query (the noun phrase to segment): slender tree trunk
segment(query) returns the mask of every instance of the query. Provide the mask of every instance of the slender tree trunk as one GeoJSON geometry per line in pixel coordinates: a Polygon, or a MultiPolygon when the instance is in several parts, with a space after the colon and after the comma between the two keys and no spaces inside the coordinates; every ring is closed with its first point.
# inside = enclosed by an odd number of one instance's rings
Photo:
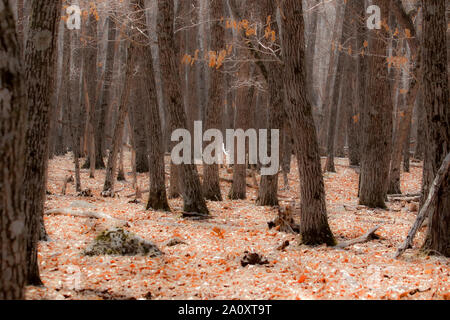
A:
{"type": "MultiPolygon", "coordinates": [[[[336,127],[335,145],[334,156],[336,157],[345,158],[345,146],[347,134],[347,106],[345,103],[343,95],[344,89],[344,84],[341,78],[341,83],[339,103],[336,127]]],[[[345,73],[345,59],[343,60],[344,67],[343,74],[345,77],[346,82],[345,83],[345,87],[347,84],[348,74],[345,73]]]]}
{"type": "Polygon", "coordinates": [[[67,93],[68,108],[67,117],[69,129],[69,133],[71,137],[73,157],[74,157],[75,173],[75,178],[76,192],[81,192],[80,161],[80,153],[81,145],[80,145],[82,121],[81,114],[80,88],[81,78],[81,59],[80,32],[73,29],[71,33],[67,32],[68,40],[70,43],[73,34],[74,35],[72,44],[73,50],[72,54],[70,58],[73,62],[72,63],[67,93]]]}
{"type": "MultiPolygon", "coordinates": [[[[424,102],[427,118],[428,139],[424,170],[431,169],[428,175],[435,176],[443,160],[450,151],[450,121],[449,88],[447,69],[447,53],[446,34],[447,26],[445,14],[445,2],[438,0],[422,0],[423,20],[422,54],[423,68],[423,77],[422,81],[423,87],[424,102]]],[[[450,175],[447,175],[440,187],[436,201],[430,213],[430,223],[428,227],[426,239],[423,248],[433,254],[439,253],[450,258],[450,175]]],[[[423,194],[427,194],[430,187],[424,176],[423,185],[423,194]]]]}
{"type": "Polygon", "coordinates": [[[108,28],[108,41],[106,51],[106,58],[103,84],[99,98],[96,105],[96,116],[95,114],[96,122],[95,138],[96,158],[96,169],[106,168],[103,159],[105,147],[105,136],[106,130],[105,124],[108,113],[109,106],[112,102],[112,95],[111,88],[113,77],[115,55],[118,47],[118,43],[115,43],[116,39],[116,26],[112,17],[108,16],[107,20],[108,28]]]}
{"type": "Polygon", "coordinates": [[[325,97],[322,104],[322,118],[320,126],[319,137],[319,148],[326,146],[328,134],[329,120],[331,112],[330,108],[332,105],[331,101],[333,96],[332,86],[335,76],[335,72],[337,64],[337,59],[339,51],[335,41],[337,41],[339,32],[341,29],[344,17],[342,7],[341,5],[336,3],[336,15],[333,32],[331,38],[333,42],[330,51],[330,56],[328,65],[328,69],[324,93],[325,97]]]}
{"type": "MultiPolygon", "coordinates": [[[[363,125],[362,127],[363,120],[366,116],[368,108],[366,106],[367,98],[366,91],[368,80],[368,61],[366,44],[368,44],[367,30],[365,24],[365,20],[361,21],[357,21],[357,47],[358,55],[357,70],[358,77],[357,81],[356,110],[357,113],[352,120],[358,125],[360,134],[358,151],[359,155],[359,164],[361,167],[363,137],[363,125]]],[[[365,17],[366,11],[364,1],[356,1],[355,6],[355,10],[359,18],[365,17]]],[[[358,195],[359,197],[360,181],[361,176],[359,176],[358,191],[358,195]]]]}
{"type": "Polygon", "coordinates": [[[407,134],[406,138],[404,142],[403,151],[403,168],[404,172],[410,172],[410,155],[411,131],[411,118],[407,126],[407,134]]]}
{"type": "MultiPolygon", "coordinates": [[[[172,0],[158,0],[158,9],[159,9],[157,30],[159,43],[159,55],[162,73],[166,76],[163,77],[163,88],[165,92],[168,113],[170,114],[170,128],[174,130],[187,127],[187,120],[183,105],[183,99],[181,95],[180,82],[175,47],[173,24],[174,14],[174,4],[172,0]]],[[[189,212],[196,212],[205,214],[209,214],[205,201],[202,194],[200,180],[195,165],[191,164],[180,164],[178,168],[179,179],[182,189],[184,204],[184,211],[189,212]]]]}
{"type": "Polygon", "coordinates": [[[305,93],[306,83],[304,26],[302,5],[301,1],[293,0],[284,0],[283,9],[284,18],[281,19],[282,29],[283,54],[285,66],[283,77],[287,98],[285,107],[294,138],[294,149],[297,157],[300,180],[301,221],[300,228],[300,234],[302,243],[309,245],[322,244],[335,245],[335,240],[328,224],[325,199],[325,190],[321,168],[318,143],[313,118],[311,105],[305,93]]]}
{"type": "MultiPolygon", "coordinates": [[[[360,162],[360,130],[359,111],[357,102],[357,82],[358,52],[357,33],[358,23],[357,19],[351,19],[349,23],[351,25],[345,30],[349,33],[348,50],[348,54],[345,55],[344,62],[345,67],[344,72],[346,79],[345,84],[342,89],[342,103],[346,109],[348,155],[350,166],[357,166],[360,162]]],[[[349,1],[350,10],[355,14],[357,7],[356,1],[349,1]]]]}
{"type": "Polygon", "coordinates": [[[128,45],[125,76],[119,108],[113,136],[111,150],[108,156],[108,160],[106,168],[106,176],[102,194],[105,196],[114,196],[114,185],[117,166],[118,154],[121,148],[126,117],[128,112],[130,87],[134,71],[135,63],[139,56],[137,47],[140,45],[136,43],[132,39],[128,45]]]}
{"type": "Polygon", "coordinates": [[[0,0],[0,56],[4,59],[0,65],[0,117],[0,235],[0,300],[23,299],[26,280],[27,262],[25,215],[24,205],[26,196],[22,189],[25,164],[25,140],[27,107],[25,98],[25,78],[21,67],[22,47],[21,37],[16,33],[13,13],[11,4],[9,0],[0,0]]]}
{"type": "MultiPolygon", "coordinates": [[[[94,144],[96,127],[95,120],[95,113],[99,111],[95,109],[97,106],[96,100],[97,94],[96,90],[97,86],[97,73],[98,37],[97,33],[98,25],[95,14],[90,12],[88,22],[85,28],[85,35],[84,37],[85,41],[83,51],[83,80],[86,86],[87,87],[82,89],[86,91],[88,98],[86,102],[89,106],[89,110],[87,114],[87,119],[86,124],[87,128],[88,150],[89,156],[83,166],[85,169],[91,168],[91,158],[95,158],[95,145],[93,149],[91,144],[94,144]]],[[[97,9],[95,3],[91,2],[90,7],[93,9],[97,9]]],[[[95,173],[91,170],[96,168],[94,165],[90,171],[91,179],[95,173]]]]}
{"type": "MultiPolygon", "coordinates": [[[[313,0],[308,2],[310,2],[311,12],[309,16],[309,35],[307,39],[306,58],[310,63],[307,64],[307,89],[310,95],[311,103],[315,106],[317,102],[317,95],[314,88],[314,65],[316,44],[318,24],[318,8],[319,0],[313,0]]],[[[276,18],[276,13],[271,16],[276,18]]]]}

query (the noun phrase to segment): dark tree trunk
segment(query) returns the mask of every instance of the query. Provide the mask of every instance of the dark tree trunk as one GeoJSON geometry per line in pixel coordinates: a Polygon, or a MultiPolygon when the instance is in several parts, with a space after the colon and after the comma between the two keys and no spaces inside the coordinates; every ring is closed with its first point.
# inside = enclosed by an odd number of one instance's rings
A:
{"type": "MultiPolygon", "coordinates": [[[[357,93],[357,106],[358,116],[354,118],[359,124],[360,139],[359,143],[360,163],[361,168],[362,154],[362,149],[364,136],[363,127],[363,121],[367,116],[367,98],[366,91],[368,84],[368,59],[367,54],[368,52],[366,44],[368,44],[368,39],[365,21],[359,21],[357,24],[357,37],[358,59],[357,70],[358,68],[357,93]]],[[[365,3],[364,1],[357,1],[355,5],[358,16],[365,17],[366,12],[365,3]]],[[[358,198],[360,194],[361,182],[361,175],[359,175],[358,190],[358,198]]]]}
{"type": "Polygon", "coordinates": [[[404,142],[403,151],[403,168],[404,172],[410,172],[410,152],[411,130],[411,121],[409,121],[407,130],[407,134],[406,138],[404,142]]]}
{"type": "Polygon", "coordinates": [[[24,204],[26,197],[22,189],[25,164],[25,140],[27,108],[25,98],[25,79],[21,68],[22,47],[21,38],[16,34],[14,18],[10,1],[6,0],[0,0],[0,49],[0,55],[4,60],[0,65],[0,91],[2,95],[0,101],[0,219],[0,300],[10,300],[23,299],[26,280],[27,260],[25,218],[24,204]]]}
{"type": "MultiPolygon", "coordinates": [[[[223,111],[224,92],[223,87],[225,77],[223,73],[224,69],[223,65],[213,67],[210,74],[210,84],[208,105],[206,107],[206,121],[205,130],[214,129],[221,130],[221,122],[223,111]]],[[[211,24],[210,29],[211,37],[210,50],[215,52],[217,58],[225,48],[225,30],[224,23],[221,19],[224,15],[224,0],[210,0],[211,18],[211,24]]],[[[215,201],[222,201],[222,197],[220,188],[219,173],[219,168],[217,163],[213,164],[204,164],[203,187],[203,192],[205,199],[215,201]]]]}
{"type": "MultiPolygon", "coordinates": [[[[265,67],[267,71],[267,85],[269,93],[269,108],[267,116],[268,118],[268,144],[267,149],[271,150],[272,137],[270,131],[272,129],[276,129],[282,131],[282,122],[285,114],[284,111],[284,87],[283,82],[279,80],[279,75],[283,73],[282,65],[277,62],[273,62],[271,63],[266,63],[265,67]]],[[[265,175],[261,176],[259,191],[256,203],[262,206],[274,206],[278,205],[278,173],[271,175],[265,175]]],[[[272,0],[267,0],[265,1],[261,1],[261,11],[260,18],[262,22],[266,21],[268,16],[275,17],[276,15],[276,7],[272,0]]],[[[271,29],[279,36],[279,29],[276,21],[271,23],[271,29]]],[[[280,37],[278,36],[275,41],[275,45],[280,45],[280,37]]],[[[311,46],[315,46],[315,41],[310,40],[311,46]]],[[[313,20],[317,18],[317,13],[313,13],[313,20]]],[[[316,39],[315,31],[310,37],[316,39]]],[[[309,90],[312,94],[312,85],[309,90]]],[[[311,24],[317,24],[314,20],[311,24]]],[[[315,51],[311,51],[313,56],[315,51]]]]}
{"type": "MultiPolygon", "coordinates": [[[[427,118],[427,125],[428,134],[427,149],[424,167],[424,171],[429,169],[428,176],[435,176],[443,160],[450,151],[450,121],[449,88],[447,70],[447,53],[446,34],[447,26],[445,12],[445,1],[435,0],[422,0],[423,20],[422,55],[423,67],[422,78],[424,102],[427,118]]],[[[430,213],[430,221],[425,242],[423,248],[433,254],[439,253],[450,258],[450,175],[447,175],[440,187],[436,201],[430,213]]],[[[430,187],[424,173],[423,188],[423,194],[427,194],[430,187]]]]}
{"type": "MultiPolygon", "coordinates": [[[[255,90],[254,86],[247,87],[246,85],[237,89],[236,110],[235,128],[244,130],[245,131],[249,128],[250,124],[251,111],[253,98],[255,94],[255,90]]],[[[246,199],[246,172],[247,164],[237,164],[237,143],[235,143],[234,151],[233,180],[232,185],[229,191],[228,197],[233,200],[246,199]]],[[[253,68],[247,63],[239,69],[239,80],[245,82],[245,80],[251,79],[254,74],[253,68]]],[[[241,57],[245,60],[245,54],[243,53],[241,57]]],[[[238,142],[236,138],[234,142],[238,142]]],[[[248,146],[247,141],[245,146],[248,146]]]]}
{"type": "Polygon", "coordinates": [[[420,89],[419,95],[417,101],[417,123],[418,121],[416,144],[414,155],[414,158],[418,160],[423,160],[425,152],[424,152],[426,145],[426,132],[427,128],[425,108],[423,102],[423,92],[422,94],[423,89],[420,89]]]}
{"type": "Polygon", "coordinates": [[[131,97],[132,101],[131,104],[132,106],[130,115],[131,119],[131,123],[133,124],[132,133],[135,151],[135,161],[136,171],[139,173],[149,172],[149,165],[147,139],[148,130],[147,127],[146,112],[144,107],[147,101],[146,98],[146,91],[142,69],[145,67],[143,61],[139,61],[138,71],[142,73],[134,76],[131,97]]]}
{"type": "MultiPolygon", "coordinates": [[[[306,58],[310,63],[307,64],[307,68],[306,72],[307,76],[307,88],[310,100],[314,107],[317,102],[317,95],[315,91],[314,84],[314,65],[316,44],[318,24],[318,12],[319,8],[316,5],[320,2],[317,0],[312,0],[310,5],[312,9],[309,15],[309,29],[308,27],[309,34],[307,38],[306,58]]],[[[272,13],[272,17],[276,17],[276,12],[272,13]]]]}
{"type": "Polygon", "coordinates": [[[116,26],[112,17],[108,16],[107,20],[108,26],[108,41],[106,51],[106,59],[104,73],[104,77],[101,92],[98,100],[96,104],[96,114],[95,116],[97,125],[95,131],[96,166],[97,169],[105,168],[103,158],[105,147],[105,124],[108,113],[108,109],[111,102],[112,96],[111,87],[113,78],[114,62],[118,44],[115,43],[116,37],[116,26]]]}
{"type": "Polygon", "coordinates": [[[291,170],[292,148],[293,143],[292,142],[292,135],[287,120],[282,128],[281,149],[280,161],[281,167],[283,174],[284,185],[284,189],[288,190],[290,188],[289,184],[288,175],[291,170]]]}
{"type": "Polygon", "coordinates": [[[170,211],[167,200],[165,184],[164,157],[164,150],[162,145],[161,132],[162,132],[156,92],[155,75],[153,65],[153,59],[150,45],[147,39],[149,34],[145,14],[145,5],[144,0],[132,0],[132,4],[134,13],[135,26],[144,32],[137,33],[134,37],[134,41],[138,43],[137,53],[141,60],[142,64],[139,68],[136,77],[142,80],[145,85],[143,93],[144,111],[147,116],[143,117],[146,121],[148,130],[143,130],[149,146],[149,156],[147,160],[149,169],[149,175],[150,179],[149,186],[149,196],[147,204],[147,209],[170,211]]]}
{"type": "MultiPolygon", "coordinates": [[[[381,30],[369,30],[369,46],[371,55],[369,58],[369,76],[367,87],[371,89],[367,91],[367,109],[362,122],[364,135],[362,147],[362,153],[360,185],[360,204],[370,207],[375,207],[386,208],[385,200],[387,195],[387,183],[389,175],[389,165],[392,140],[392,106],[391,91],[388,80],[388,70],[386,64],[387,43],[385,39],[389,38],[389,33],[384,26],[381,30]]],[[[389,7],[389,0],[378,0],[373,3],[380,7],[382,17],[388,17],[389,7]]]]}
{"type": "MultiPolygon", "coordinates": [[[[84,81],[83,91],[86,90],[87,98],[85,103],[88,109],[86,125],[87,139],[89,156],[82,168],[89,169],[91,166],[91,158],[95,159],[95,148],[94,144],[91,140],[95,139],[95,132],[96,128],[95,119],[95,113],[99,111],[95,109],[96,107],[97,94],[96,90],[97,86],[97,59],[98,49],[97,20],[94,14],[91,13],[85,28],[84,37],[85,41],[83,49],[83,75],[83,83],[84,81]]],[[[91,178],[93,178],[95,167],[93,166],[91,170],[91,178]]]]}
{"type": "Polygon", "coordinates": [[[39,238],[43,214],[46,188],[46,171],[48,155],[50,116],[53,85],[53,79],[55,64],[57,22],[59,22],[59,16],[61,8],[61,2],[52,0],[37,0],[32,2],[32,10],[29,33],[25,53],[26,77],[28,86],[27,90],[28,106],[28,123],[26,151],[26,167],[24,181],[25,194],[27,195],[26,207],[26,224],[28,235],[27,251],[28,265],[27,281],[31,285],[41,285],[37,256],[37,243],[39,238]]]}
{"type": "MultiPolygon", "coordinates": [[[[164,74],[163,81],[163,88],[165,92],[166,102],[166,107],[170,116],[170,126],[171,130],[183,128],[187,128],[187,120],[183,105],[183,99],[181,95],[179,70],[176,56],[173,25],[174,15],[174,4],[172,0],[158,0],[158,24],[157,29],[159,45],[159,55],[162,74],[164,74]]],[[[191,164],[182,164],[177,167],[179,177],[179,181],[182,186],[182,190],[184,203],[184,211],[189,212],[196,212],[205,214],[209,214],[205,201],[202,194],[200,180],[195,165],[191,164]]]]}
{"type": "MultiPolygon", "coordinates": [[[[399,23],[402,28],[410,30],[411,36],[406,38],[413,58],[413,66],[411,79],[408,89],[406,93],[399,92],[397,113],[396,120],[396,125],[393,142],[389,176],[389,180],[388,193],[393,194],[397,194],[401,193],[400,183],[401,167],[401,162],[406,142],[409,144],[409,136],[412,118],[413,109],[419,88],[419,82],[418,82],[420,66],[420,53],[415,28],[411,19],[406,13],[403,8],[400,0],[392,0],[395,15],[399,23]]],[[[409,145],[408,146],[409,153],[409,145]]]]}
{"type": "Polygon", "coordinates": [[[334,245],[335,240],[328,224],[325,199],[325,188],[321,168],[318,144],[311,106],[304,89],[306,85],[304,24],[303,17],[302,2],[295,0],[285,0],[283,4],[282,34],[283,52],[285,67],[283,77],[287,98],[285,107],[294,139],[294,148],[298,163],[300,182],[301,217],[300,233],[302,243],[309,245],[323,244],[334,245]]]}
{"type": "Polygon", "coordinates": [[[78,31],[73,30],[67,33],[69,43],[72,37],[72,33],[74,34],[72,46],[74,49],[70,58],[73,62],[71,68],[70,77],[68,85],[67,96],[68,106],[67,117],[69,130],[69,134],[71,138],[72,150],[74,159],[75,171],[75,183],[77,192],[81,192],[80,161],[80,156],[81,122],[82,124],[81,115],[80,86],[81,72],[81,59],[80,34],[78,31]]]}

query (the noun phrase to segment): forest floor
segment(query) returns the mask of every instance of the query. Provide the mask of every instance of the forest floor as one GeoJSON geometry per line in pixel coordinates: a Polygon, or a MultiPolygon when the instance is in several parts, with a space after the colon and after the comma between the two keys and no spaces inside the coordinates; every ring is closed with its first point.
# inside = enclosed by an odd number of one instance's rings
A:
{"type": "MultiPolygon", "coordinates": [[[[415,206],[404,202],[389,202],[387,210],[358,207],[357,188],[358,176],[354,168],[349,168],[347,159],[336,159],[337,173],[326,173],[325,177],[328,217],[331,228],[338,242],[358,237],[379,224],[380,228],[376,233],[382,238],[342,249],[324,246],[310,247],[299,245],[296,236],[268,229],[267,223],[277,216],[277,208],[255,206],[257,189],[247,188],[248,200],[242,201],[207,202],[213,218],[205,221],[194,221],[181,218],[182,199],[169,200],[172,212],[145,211],[146,193],[140,204],[128,203],[135,198],[126,196],[134,193],[131,184],[132,178],[129,156],[125,160],[126,182],[116,182],[116,189],[123,189],[116,198],[104,198],[100,195],[106,170],[97,170],[95,179],[89,179],[87,170],[82,170],[82,187],[93,190],[93,197],[77,197],[73,183],[68,185],[66,196],[61,194],[64,177],[73,174],[73,159],[69,154],[49,161],[48,189],[52,194],[47,196],[45,210],[68,207],[75,201],[85,201],[95,206],[92,210],[106,213],[116,218],[129,221],[128,230],[156,244],[165,254],[157,258],[112,256],[90,257],[81,255],[81,251],[102,231],[110,227],[108,221],[79,217],[50,215],[45,217],[45,226],[52,241],[39,243],[40,275],[46,287],[27,287],[26,299],[307,299],[450,299],[450,260],[439,256],[426,257],[417,250],[424,238],[425,228],[421,229],[414,242],[414,250],[409,249],[399,260],[392,259],[396,249],[403,241],[416,217],[415,206]],[[242,267],[240,261],[246,251],[259,253],[268,260],[268,264],[242,267]],[[174,237],[187,243],[169,247],[165,244],[174,237]],[[282,251],[277,249],[287,239],[291,244],[282,251]]],[[[422,167],[414,163],[410,173],[402,173],[401,187],[404,193],[420,193],[422,167]]],[[[293,198],[298,203],[299,187],[297,166],[293,160],[290,178],[290,191],[279,191],[285,205],[293,198]]],[[[137,177],[143,190],[148,188],[147,174],[141,174],[137,177]]],[[[222,192],[225,200],[231,183],[222,181],[222,192]]],[[[221,168],[221,176],[230,179],[233,175],[221,168]]],[[[166,172],[170,171],[167,158],[166,172]]]]}

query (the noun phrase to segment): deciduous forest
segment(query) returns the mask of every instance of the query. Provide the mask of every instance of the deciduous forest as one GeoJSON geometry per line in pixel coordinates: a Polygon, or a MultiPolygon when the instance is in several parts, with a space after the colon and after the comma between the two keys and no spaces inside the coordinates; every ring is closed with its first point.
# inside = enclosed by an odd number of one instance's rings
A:
{"type": "Polygon", "coordinates": [[[450,109],[449,105],[450,27],[450,2],[441,0],[0,0],[0,300],[166,300],[170,299],[223,300],[293,300],[376,299],[450,300],[450,109]]]}

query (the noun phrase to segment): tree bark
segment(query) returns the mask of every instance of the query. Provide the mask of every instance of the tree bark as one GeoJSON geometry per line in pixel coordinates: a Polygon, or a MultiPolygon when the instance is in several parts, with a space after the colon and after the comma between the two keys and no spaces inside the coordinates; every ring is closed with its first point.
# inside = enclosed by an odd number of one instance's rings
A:
{"type": "Polygon", "coordinates": [[[148,39],[150,34],[147,26],[145,14],[145,4],[144,0],[132,0],[132,4],[134,12],[135,27],[143,31],[135,34],[134,41],[139,44],[138,51],[138,55],[141,59],[142,64],[136,77],[143,80],[144,85],[143,89],[144,99],[144,112],[148,116],[144,117],[148,130],[144,130],[145,135],[149,149],[148,165],[149,169],[149,196],[146,208],[156,210],[170,211],[166,195],[164,161],[164,150],[162,144],[161,134],[162,132],[156,92],[155,73],[154,74],[153,59],[151,49],[148,39]]]}
{"type": "MultiPolygon", "coordinates": [[[[267,115],[268,119],[267,127],[268,131],[275,129],[282,131],[282,123],[285,118],[284,103],[284,87],[283,82],[279,80],[279,75],[283,73],[283,68],[281,64],[277,62],[268,62],[264,64],[267,71],[267,77],[266,81],[269,94],[269,109],[267,115]]],[[[271,175],[265,175],[261,176],[259,189],[256,203],[261,206],[274,206],[278,205],[278,173],[271,175]]],[[[267,17],[276,17],[276,7],[272,0],[261,1],[261,9],[260,18],[262,22],[267,21],[267,17]]],[[[278,24],[271,21],[270,28],[275,32],[276,36],[275,45],[280,45],[280,40],[278,24]]],[[[271,150],[272,137],[268,132],[268,141],[267,150],[271,150]]],[[[315,31],[311,36],[314,40],[310,42],[310,46],[315,46],[315,31]]],[[[313,15],[313,20],[317,18],[317,11],[313,15]]],[[[312,85],[309,90],[312,94],[312,85]]],[[[310,23],[316,24],[316,20],[310,23]]],[[[311,51],[313,56],[315,51],[311,51]]]]}
{"type": "MultiPolygon", "coordinates": [[[[187,121],[183,103],[183,99],[181,95],[179,69],[177,63],[175,47],[173,24],[174,14],[174,4],[172,0],[158,0],[158,9],[159,9],[157,30],[159,45],[159,55],[162,73],[166,76],[163,77],[163,88],[165,92],[167,110],[170,115],[170,126],[171,130],[183,128],[187,128],[187,121]]],[[[189,212],[197,212],[203,214],[209,214],[205,201],[202,194],[200,180],[195,165],[191,164],[182,164],[178,166],[179,181],[182,186],[182,190],[184,203],[184,211],[189,212]]]]}
{"type": "Polygon", "coordinates": [[[121,148],[126,116],[127,116],[129,103],[128,103],[131,84],[135,66],[135,61],[139,60],[139,53],[138,48],[139,44],[135,42],[134,36],[133,34],[129,44],[128,42],[125,76],[118,113],[113,136],[111,150],[108,156],[105,181],[102,192],[103,196],[114,196],[114,186],[117,167],[118,154],[121,148]]]}
{"type": "Polygon", "coordinates": [[[108,112],[108,109],[112,99],[111,85],[112,85],[115,57],[118,46],[116,42],[116,26],[112,17],[108,16],[107,20],[108,26],[108,41],[106,51],[106,57],[104,73],[104,78],[100,95],[96,105],[96,112],[95,116],[96,120],[95,140],[96,156],[96,169],[106,168],[103,159],[105,147],[105,124],[108,112]]]}
{"type": "MultiPolygon", "coordinates": [[[[443,160],[450,151],[450,122],[449,89],[447,66],[447,53],[446,34],[447,26],[445,12],[445,2],[437,0],[422,0],[423,18],[422,57],[423,67],[422,78],[424,102],[427,118],[427,149],[424,167],[423,194],[427,194],[431,186],[425,176],[435,176],[443,160]],[[431,170],[427,174],[425,170],[431,170]]],[[[436,202],[430,212],[430,223],[428,227],[426,239],[423,248],[431,253],[439,253],[445,256],[450,257],[450,178],[448,174],[442,183],[437,196],[436,202]]]]}
{"type": "MultiPolygon", "coordinates": [[[[223,73],[224,69],[223,65],[212,67],[210,74],[210,84],[208,104],[206,107],[206,119],[205,130],[214,129],[221,130],[221,122],[223,111],[224,92],[223,87],[225,77],[223,73]]],[[[211,20],[210,30],[211,36],[210,50],[215,52],[217,58],[225,48],[225,32],[224,21],[220,19],[224,16],[223,0],[210,0],[211,20]]],[[[219,168],[217,163],[213,164],[206,164],[203,166],[204,170],[203,179],[203,192],[205,199],[215,201],[222,201],[222,197],[220,188],[219,173],[219,168]]]]}
{"type": "Polygon", "coordinates": [[[389,33],[386,27],[389,8],[389,0],[378,0],[373,3],[381,8],[381,16],[384,21],[384,26],[379,30],[374,29],[369,31],[369,46],[371,55],[368,60],[369,64],[369,77],[367,87],[371,89],[367,91],[367,110],[362,120],[364,136],[362,147],[361,171],[360,182],[360,204],[370,207],[375,207],[386,208],[385,200],[387,195],[387,183],[389,175],[389,165],[392,140],[392,105],[391,92],[388,80],[388,71],[386,65],[387,44],[385,39],[389,38],[389,33]]]}
{"type": "Polygon", "coordinates": [[[305,92],[306,85],[304,23],[302,5],[301,1],[291,0],[285,0],[283,4],[282,32],[283,54],[285,66],[283,77],[287,98],[285,107],[294,138],[294,148],[298,164],[300,179],[301,222],[300,229],[301,240],[304,244],[311,245],[321,244],[334,245],[335,240],[328,224],[325,199],[325,190],[321,168],[318,143],[313,118],[311,105],[305,92]]]}
{"type": "Polygon", "coordinates": [[[0,300],[10,300],[23,299],[26,280],[27,262],[25,218],[25,194],[22,189],[25,164],[25,140],[27,107],[25,98],[25,78],[21,67],[22,47],[21,37],[17,33],[11,4],[9,0],[0,0],[0,55],[2,59],[0,67],[0,185],[0,300]]]}
{"type": "Polygon", "coordinates": [[[26,142],[27,153],[26,158],[26,167],[24,181],[25,194],[27,195],[26,207],[26,224],[28,232],[27,254],[28,262],[27,280],[29,285],[41,285],[37,256],[37,245],[42,221],[46,188],[46,171],[48,155],[49,134],[51,103],[55,62],[57,24],[61,8],[61,2],[52,0],[37,0],[32,2],[32,10],[29,33],[25,53],[26,77],[28,86],[27,90],[28,110],[28,126],[26,142]]]}
{"type": "MultiPolygon", "coordinates": [[[[97,94],[96,90],[97,86],[97,65],[98,45],[97,24],[97,20],[95,14],[90,12],[83,38],[85,40],[83,48],[83,80],[88,98],[88,100],[84,103],[89,105],[89,111],[87,112],[86,131],[88,132],[87,136],[88,150],[89,156],[83,166],[86,169],[91,168],[91,158],[95,158],[95,145],[93,149],[92,146],[96,143],[90,140],[95,140],[95,133],[96,127],[95,118],[95,114],[98,113],[96,99],[97,101],[97,94]]],[[[93,178],[94,173],[92,169],[96,170],[93,165],[89,176],[93,178]]],[[[96,8],[94,2],[90,4],[90,8],[96,8]]],[[[103,167],[99,164],[101,169],[103,167]]]]}

